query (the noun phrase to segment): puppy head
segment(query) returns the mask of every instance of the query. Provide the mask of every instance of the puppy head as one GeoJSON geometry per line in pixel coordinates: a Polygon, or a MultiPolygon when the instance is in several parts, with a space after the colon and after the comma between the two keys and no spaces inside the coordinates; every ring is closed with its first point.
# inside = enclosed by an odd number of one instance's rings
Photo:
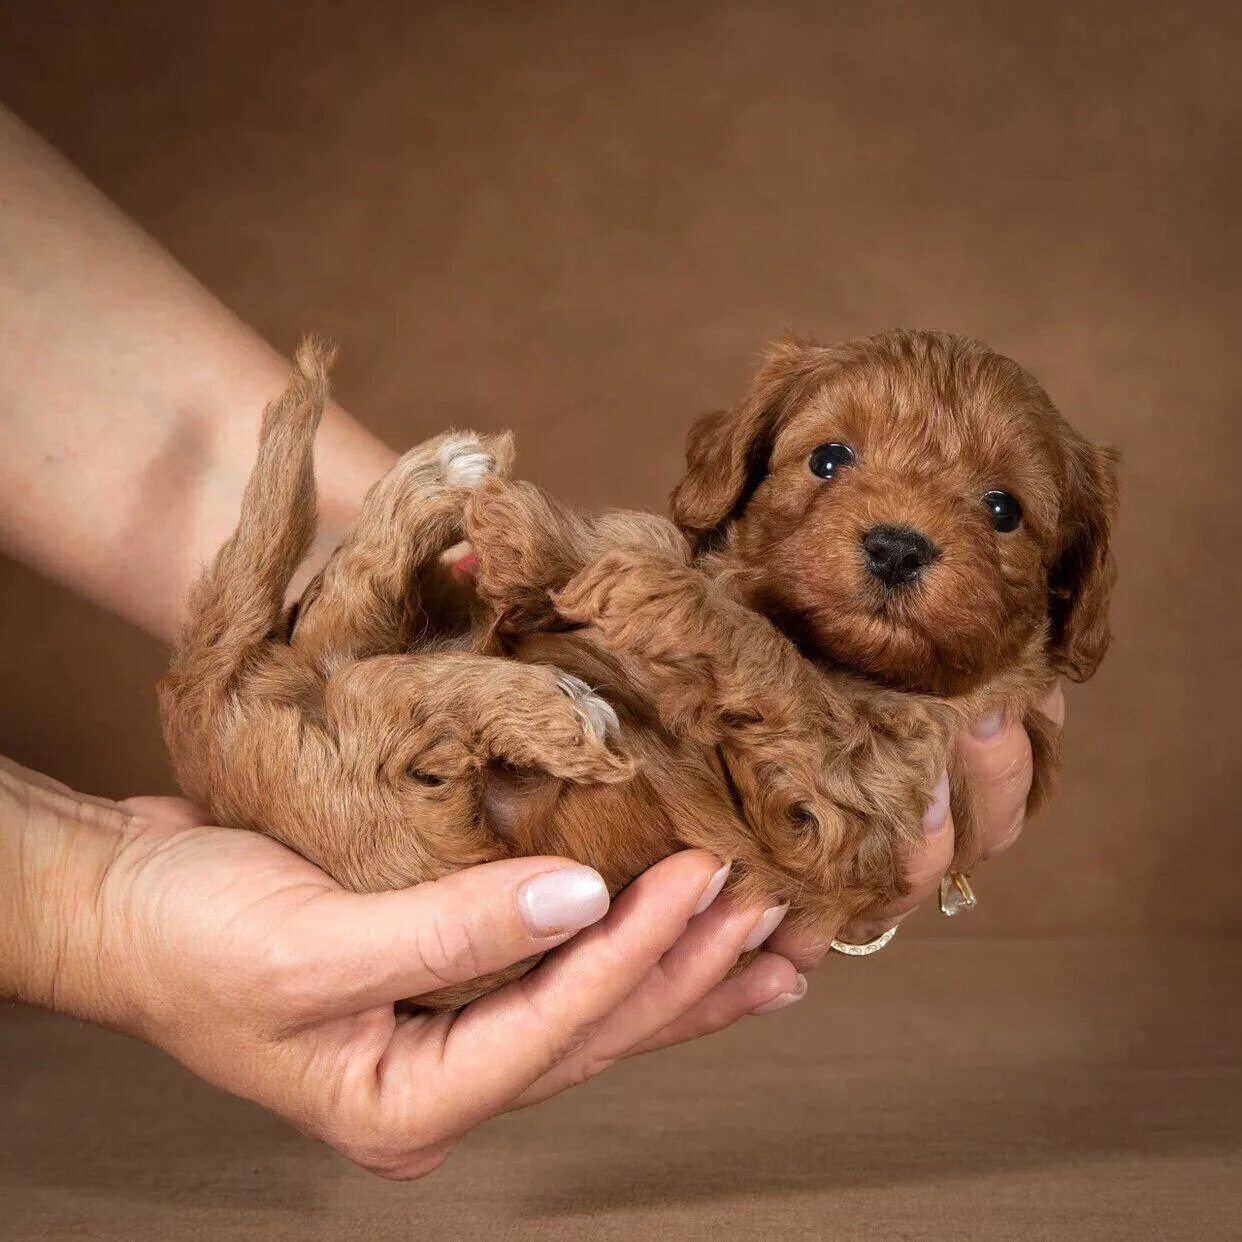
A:
{"type": "Polygon", "coordinates": [[[687,473],[673,494],[673,516],[701,549],[721,548],[738,567],[754,604],[777,620],[807,651],[896,687],[943,693],[962,692],[1009,662],[1043,630],[1054,666],[1077,681],[1092,675],[1108,644],[1107,607],[1114,571],[1108,543],[1117,501],[1114,456],[1084,440],[1066,423],[1037,382],[1016,364],[979,343],[940,333],[895,331],[826,348],[791,340],[772,350],[738,406],[702,419],[691,432],[687,473]]]}

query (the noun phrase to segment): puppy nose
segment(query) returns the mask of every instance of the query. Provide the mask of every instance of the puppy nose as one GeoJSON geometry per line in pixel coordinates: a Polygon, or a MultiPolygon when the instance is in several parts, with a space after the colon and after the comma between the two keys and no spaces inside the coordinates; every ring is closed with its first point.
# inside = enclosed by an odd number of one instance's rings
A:
{"type": "Polygon", "coordinates": [[[936,557],[938,551],[927,537],[913,528],[882,524],[871,528],[863,535],[862,543],[867,556],[867,565],[870,572],[889,588],[913,581],[936,557]]]}

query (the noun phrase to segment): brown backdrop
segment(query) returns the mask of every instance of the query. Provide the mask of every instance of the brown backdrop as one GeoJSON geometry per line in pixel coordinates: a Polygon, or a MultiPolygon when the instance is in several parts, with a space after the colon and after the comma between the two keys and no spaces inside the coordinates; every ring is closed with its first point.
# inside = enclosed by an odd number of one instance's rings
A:
{"type": "MultiPolygon", "coordinates": [[[[1233,7],[927,4],[283,4],[171,5],[8,3],[0,40],[2,94],[223,299],[284,350],[307,328],[340,340],[339,390],[346,407],[398,448],[451,423],[518,430],[522,469],[573,502],[663,506],[691,415],[733,398],[764,341],[788,326],[826,339],[900,324],[979,335],[1032,368],[1083,431],[1122,448],[1125,484],[1114,649],[1095,683],[1071,695],[1067,785],[1057,806],[983,882],[988,899],[966,933],[1239,926],[1235,879],[1238,658],[1229,631],[1239,603],[1237,470],[1239,116],[1233,7]]],[[[116,794],[169,789],[150,693],[164,656],[158,646],[9,563],[2,571],[0,749],[91,791],[116,794]]]]}
{"type": "MultiPolygon", "coordinates": [[[[0,1238],[519,1238],[1194,1239],[1242,1236],[1242,992],[1236,931],[1237,569],[1238,225],[1242,25],[1234,5],[902,3],[273,3],[0,3],[0,92],[235,309],[286,351],[306,328],[341,340],[344,404],[397,447],[451,424],[517,428],[524,470],[574,502],[660,506],[677,472],[688,418],[735,395],[763,341],[787,326],[828,338],[905,323],[978,334],[1035,369],[1080,428],[1125,452],[1116,647],[1096,683],[1072,694],[1065,794],[1015,853],[980,876],[981,911],[954,924],[922,914],[912,928],[947,938],[898,944],[877,959],[825,961],[801,1006],[663,1055],[625,1063],[544,1107],[485,1126],[432,1180],[401,1188],[374,1181],[258,1109],[211,1090],[149,1047],[10,1006],[0,1018],[0,1238]]],[[[88,789],[115,794],[169,788],[150,693],[164,657],[156,645],[14,566],[2,566],[0,748],[88,789]]]]}

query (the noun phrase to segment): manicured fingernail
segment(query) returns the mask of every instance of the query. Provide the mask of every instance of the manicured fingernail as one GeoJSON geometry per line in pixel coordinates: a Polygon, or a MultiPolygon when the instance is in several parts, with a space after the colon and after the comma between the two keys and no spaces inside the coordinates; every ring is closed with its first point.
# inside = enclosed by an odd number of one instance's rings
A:
{"type": "Polygon", "coordinates": [[[573,866],[542,874],[525,882],[518,890],[517,903],[521,919],[529,934],[544,937],[581,929],[599,920],[609,909],[609,896],[606,885],[597,871],[584,866],[573,866]]]}
{"type": "Polygon", "coordinates": [[[753,928],[742,947],[742,953],[756,949],[772,934],[783,919],[789,908],[787,903],[766,909],[753,928]]]}
{"type": "Polygon", "coordinates": [[[731,861],[726,861],[712,876],[693,911],[694,916],[703,913],[712,903],[719,894],[727,878],[731,868],[731,861]]]}
{"type": "Polygon", "coordinates": [[[971,726],[971,733],[974,738],[981,741],[987,741],[993,739],[1001,732],[1005,725],[1005,714],[999,711],[978,720],[971,726]]]}
{"type": "Polygon", "coordinates": [[[801,973],[796,976],[796,985],[793,991],[782,993],[769,1002],[759,1006],[750,1012],[754,1015],[763,1015],[776,1012],[798,1002],[805,996],[807,989],[807,980],[801,973]]]}
{"type": "Polygon", "coordinates": [[[948,814],[950,805],[950,787],[947,772],[941,775],[933,790],[932,796],[923,820],[925,835],[932,835],[943,826],[948,814]]]}

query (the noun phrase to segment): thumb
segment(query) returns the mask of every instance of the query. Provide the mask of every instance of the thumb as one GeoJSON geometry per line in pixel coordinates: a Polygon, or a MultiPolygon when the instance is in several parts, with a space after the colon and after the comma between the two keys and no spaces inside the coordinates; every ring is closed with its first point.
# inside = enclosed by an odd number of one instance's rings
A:
{"type": "Polygon", "coordinates": [[[366,894],[329,892],[302,912],[312,924],[298,929],[328,950],[317,954],[322,964],[320,993],[328,1009],[343,1013],[421,995],[453,984],[464,983],[558,946],[579,930],[601,919],[609,907],[609,894],[601,875],[591,868],[556,857],[526,857],[484,864],[404,890],[366,894]]]}

